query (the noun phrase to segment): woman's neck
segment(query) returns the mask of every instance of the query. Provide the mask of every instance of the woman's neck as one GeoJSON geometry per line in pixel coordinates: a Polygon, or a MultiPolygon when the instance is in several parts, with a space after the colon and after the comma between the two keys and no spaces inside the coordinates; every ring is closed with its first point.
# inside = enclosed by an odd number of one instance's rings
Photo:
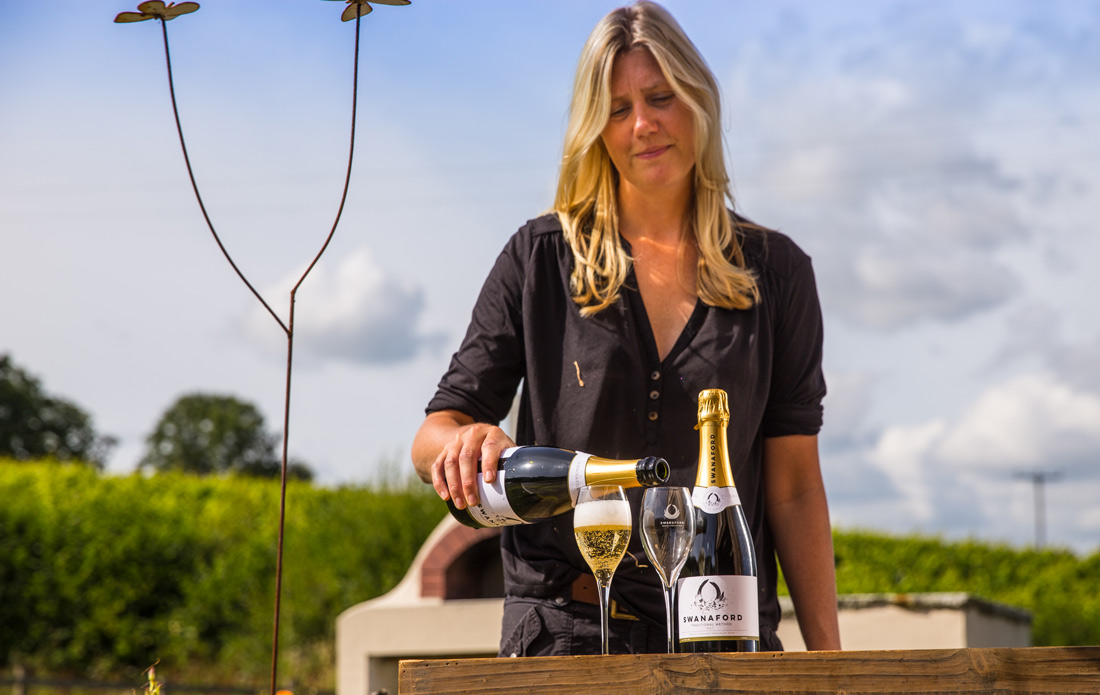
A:
{"type": "Polygon", "coordinates": [[[648,196],[632,201],[620,194],[619,232],[630,244],[630,256],[638,291],[642,300],[659,359],[664,360],[676,343],[691,315],[696,303],[696,269],[698,255],[691,235],[686,230],[686,201],[672,204],[648,196]]]}
{"type": "Polygon", "coordinates": [[[690,196],[690,190],[672,192],[667,195],[641,194],[625,187],[621,187],[618,196],[619,233],[632,244],[638,240],[643,239],[662,244],[677,244],[682,239],[690,196]]]}

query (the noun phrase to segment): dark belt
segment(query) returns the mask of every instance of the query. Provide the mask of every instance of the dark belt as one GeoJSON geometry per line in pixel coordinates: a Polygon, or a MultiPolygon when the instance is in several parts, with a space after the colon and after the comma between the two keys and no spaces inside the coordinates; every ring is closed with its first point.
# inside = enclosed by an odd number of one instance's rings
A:
{"type": "MultiPolygon", "coordinates": [[[[581,573],[573,582],[571,588],[571,600],[593,605],[599,605],[599,591],[594,575],[581,573]]],[[[637,620],[639,619],[622,608],[614,598],[609,601],[609,616],[616,619],[637,620]]]]}

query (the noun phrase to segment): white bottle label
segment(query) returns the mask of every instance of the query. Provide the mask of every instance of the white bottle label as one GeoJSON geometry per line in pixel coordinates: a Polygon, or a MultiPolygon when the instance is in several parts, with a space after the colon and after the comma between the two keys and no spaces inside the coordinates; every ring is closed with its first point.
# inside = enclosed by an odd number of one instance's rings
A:
{"type": "Polygon", "coordinates": [[[710,514],[716,514],[729,507],[741,504],[736,487],[701,487],[695,486],[692,493],[692,502],[695,507],[710,514]]]}
{"type": "Polygon", "coordinates": [[[688,642],[714,640],[759,639],[759,618],[758,611],[757,578],[753,576],[729,575],[679,578],[677,589],[678,638],[680,642],[688,642]]]}
{"type": "Polygon", "coordinates": [[[576,507],[579,495],[580,489],[587,484],[585,476],[587,462],[592,455],[580,452],[577,452],[570,465],[568,476],[569,494],[570,492],[572,506],[576,507]]]}
{"type": "Polygon", "coordinates": [[[492,485],[486,484],[482,474],[478,472],[478,484],[479,504],[466,508],[471,517],[480,524],[487,527],[507,526],[525,523],[513,510],[504,491],[505,469],[499,469],[492,485]]]}

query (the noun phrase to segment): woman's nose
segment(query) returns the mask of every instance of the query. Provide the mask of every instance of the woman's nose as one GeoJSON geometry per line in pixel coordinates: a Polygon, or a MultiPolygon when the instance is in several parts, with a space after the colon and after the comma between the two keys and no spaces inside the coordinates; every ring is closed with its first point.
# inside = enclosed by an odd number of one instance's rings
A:
{"type": "Polygon", "coordinates": [[[657,131],[659,127],[656,115],[651,108],[644,106],[635,110],[635,120],[634,129],[635,135],[647,135],[657,131]]]}

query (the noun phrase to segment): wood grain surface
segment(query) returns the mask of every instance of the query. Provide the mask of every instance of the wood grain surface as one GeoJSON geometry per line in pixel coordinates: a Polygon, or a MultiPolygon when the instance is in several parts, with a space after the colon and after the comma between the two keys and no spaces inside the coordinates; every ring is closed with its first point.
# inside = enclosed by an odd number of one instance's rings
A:
{"type": "Polygon", "coordinates": [[[932,693],[1006,695],[1015,693],[1100,695],[1100,647],[1036,647],[874,651],[730,654],[630,655],[487,659],[412,660],[400,662],[399,695],[475,695],[524,693],[586,695],[717,693],[760,694],[883,694],[932,693]]]}

